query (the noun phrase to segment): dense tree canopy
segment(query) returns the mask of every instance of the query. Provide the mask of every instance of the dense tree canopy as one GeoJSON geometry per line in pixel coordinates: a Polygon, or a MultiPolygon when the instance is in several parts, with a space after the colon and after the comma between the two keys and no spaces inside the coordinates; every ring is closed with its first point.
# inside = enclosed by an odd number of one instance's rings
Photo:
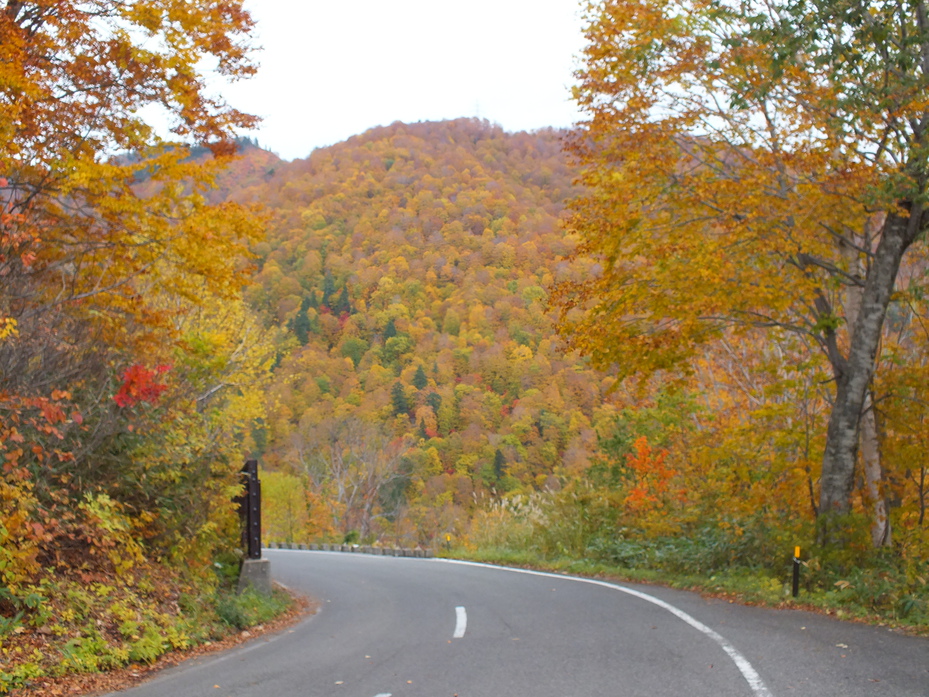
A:
{"type": "Polygon", "coordinates": [[[572,145],[590,193],[578,202],[573,223],[585,236],[586,250],[604,257],[604,274],[565,291],[564,308],[587,307],[587,315],[565,312],[567,330],[601,367],[617,363],[626,373],[648,373],[685,364],[732,328],[768,328],[772,337],[792,334],[827,361],[834,387],[823,453],[818,511],[824,540],[840,540],[831,519],[852,509],[860,420],[869,418],[875,366],[886,315],[898,291],[917,292],[912,274],[894,292],[903,255],[924,231],[927,170],[926,55],[929,39],[923,3],[809,2],[805,0],[771,3],[611,1],[589,4],[589,42],[576,96],[587,117],[572,145]]]}
{"type": "Polygon", "coordinates": [[[122,575],[154,558],[178,561],[194,575],[202,572],[227,531],[242,453],[253,419],[261,413],[260,391],[273,357],[240,293],[250,242],[258,238],[260,223],[247,208],[234,204],[209,205],[204,193],[235,150],[236,131],[255,122],[207,91],[205,71],[212,68],[233,80],[255,71],[248,56],[251,19],[240,2],[181,2],[174,0],[8,0],[0,4],[0,427],[0,611],[12,615],[44,574],[58,574],[64,584],[77,569],[101,568],[122,575]],[[111,553],[118,535],[133,541],[124,558],[111,553]],[[170,122],[171,141],[159,136],[151,123],[170,122]]]}
{"type": "Polygon", "coordinates": [[[465,530],[470,513],[481,501],[507,493],[560,487],[564,477],[583,471],[596,448],[596,425],[608,422],[616,407],[606,393],[609,378],[587,368],[576,354],[564,352],[546,307],[547,289],[556,279],[581,278],[591,262],[564,262],[575,243],[559,226],[565,200],[574,191],[557,131],[508,134],[484,121],[464,120],[377,128],[293,163],[277,165],[267,181],[241,189],[234,196],[262,200],[275,211],[267,242],[255,246],[262,266],[248,298],[286,333],[268,402],[266,464],[302,477],[312,501],[330,501],[335,528],[429,544],[448,530],[465,530]],[[318,433],[342,436],[345,453],[359,452],[351,440],[358,420],[373,426],[379,440],[401,449],[401,457],[387,461],[394,473],[375,477],[377,491],[355,499],[339,493],[338,477],[319,477],[318,433]]]}

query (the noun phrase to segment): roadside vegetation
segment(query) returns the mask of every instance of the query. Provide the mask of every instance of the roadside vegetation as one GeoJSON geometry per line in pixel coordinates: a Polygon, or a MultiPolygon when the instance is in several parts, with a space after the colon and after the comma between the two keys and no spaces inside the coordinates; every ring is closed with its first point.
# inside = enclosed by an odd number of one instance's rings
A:
{"type": "Polygon", "coordinates": [[[146,665],[168,651],[192,647],[280,611],[283,601],[231,596],[229,570],[237,568],[239,471],[252,448],[251,429],[263,415],[262,394],[274,357],[267,335],[242,299],[250,268],[250,247],[262,234],[262,218],[251,207],[209,201],[207,193],[243,143],[238,135],[258,122],[207,91],[203,66],[214,65],[229,80],[251,76],[250,17],[237,0],[223,3],[140,0],[125,2],[45,0],[5,3],[0,15],[0,390],[0,694],[68,674],[95,673],[134,662],[146,665]],[[155,107],[172,134],[164,138],[146,121],[147,107],[155,107]]]}
{"type": "Polygon", "coordinates": [[[874,550],[865,543],[837,558],[833,554],[815,546],[801,548],[801,578],[798,598],[792,596],[793,549],[796,541],[812,537],[812,529],[784,526],[769,530],[757,520],[734,521],[708,517],[674,534],[649,534],[640,528],[624,527],[620,510],[611,504],[609,495],[589,489],[517,496],[495,502],[475,517],[469,537],[439,554],[477,561],[675,587],[725,597],[749,604],[809,609],[846,619],[854,619],[897,627],[921,634],[929,634],[929,561],[921,556],[904,557],[889,549],[874,550]]]}
{"type": "Polygon", "coordinates": [[[240,594],[236,590],[238,561],[233,555],[224,562],[216,562],[211,573],[195,578],[163,565],[142,562],[118,575],[96,564],[48,576],[15,597],[6,592],[3,598],[17,610],[11,617],[0,618],[0,643],[3,661],[0,670],[0,694],[25,695],[52,695],[57,679],[83,674],[97,674],[133,665],[150,666],[168,653],[193,650],[269,622],[293,609],[293,598],[279,589],[269,597],[249,589],[240,594]]]}

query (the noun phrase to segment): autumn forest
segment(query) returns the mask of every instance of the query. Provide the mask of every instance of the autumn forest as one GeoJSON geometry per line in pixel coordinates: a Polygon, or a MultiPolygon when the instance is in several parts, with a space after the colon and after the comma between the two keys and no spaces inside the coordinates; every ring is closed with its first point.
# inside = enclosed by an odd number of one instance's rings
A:
{"type": "Polygon", "coordinates": [[[236,505],[245,458],[261,461],[264,543],[336,543],[412,547],[502,561],[686,582],[774,603],[787,602],[786,575],[795,546],[802,549],[805,590],[812,598],[923,625],[929,624],[929,361],[926,234],[929,161],[925,18],[906,4],[803,2],[745,3],[608,0],[586,4],[587,43],[573,96],[584,116],[574,129],[511,133],[484,119],[382,125],[292,162],[282,160],[246,135],[257,120],[206,94],[198,61],[210,55],[228,78],[246,77],[256,70],[245,41],[253,25],[240,3],[0,2],[0,640],[9,668],[0,669],[0,694],[39,676],[102,670],[208,640],[216,633],[243,554],[236,505]],[[161,137],[139,114],[151,102],[173,118],[172,138],[161,137]]]}
{"type": "Polygon", "coordinates": [[[570,258],[577,240],[562,229],[565,200],[573,194],[571,171],[561,148],[562,132],[508,134],[484,121],[464,120],[378,128],[300,161],[276,167],[271,178],[236,195],[264,202],[275,214],[268,237],[255,248],[260,269],[246,295],[250,303],[278,332],[278,361],[268,393],[268,412],[260,431],[266,485],[300,501],[268,499],[267,535],[287,542],[348,535],[431,547],[446,534],[464,535],[475,512],[492,501],[514,494],[556,490],[588,470],[597,449],[597,428],[608,433],[618,413],[609,375],[595,371],[557,336],[548,302],[552,284],[581,279],[595,267],[594,261],[570,258]]]}

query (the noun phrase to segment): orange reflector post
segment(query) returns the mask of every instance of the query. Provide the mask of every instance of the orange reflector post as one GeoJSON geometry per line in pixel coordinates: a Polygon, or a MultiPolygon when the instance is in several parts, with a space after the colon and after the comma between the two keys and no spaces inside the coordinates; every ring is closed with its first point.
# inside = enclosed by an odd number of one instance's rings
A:
{"type": "Polygon", "coordinates": [[[798,597],[799,592],[800,570],[801,565],[800,556],[801,550],[800,546],[795,546],[793,562],[792,587],[792,595],[794,598],[798,597]]]}

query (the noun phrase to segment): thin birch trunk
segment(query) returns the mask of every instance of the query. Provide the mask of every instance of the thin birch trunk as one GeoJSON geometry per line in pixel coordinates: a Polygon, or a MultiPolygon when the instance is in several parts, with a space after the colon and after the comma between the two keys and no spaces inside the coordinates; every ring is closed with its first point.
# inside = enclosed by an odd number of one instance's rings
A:
{"type": "Polygon", "coordinates": [[[891,542],[891,527],[886,498],[884,494],[884,476],[879,445],[877,424],[870,391],[865,398],[864,411],[860,418],[862,463],[865,483],[866,503],[870,509],[871,523],[871,539],[874,547],[890,546],[891,542]]]}
{"type": "Polygon", "coordinates": [[[829,421],[822,468],[820,503],[819,537],[822,544],[844,546],[848,536],[842,516],[850,512],[859,437],[859,424],[871,383],[884,320],[903,255],[922,228],[923,212],[920,204],[915,204],[907,218],[891,213],[886,218],[861,297],[861,306],[854,327],[850,327],[850,343],[847,359],[832,361],[836,384],[836,397],[829,421]]]}
{"type": "MultiPolygon", "coordinates": [[[[872,389],[869,387],[866,393],[861,416],[859,420],[859,443],[865,486],[865,500],[871,520],[870,527],[872,544],[874,548],[891,545],[891,530],[887,502],[884,493],[882,460],[876,414],[874,409],[872,389]]],[[[846,322],[851,334],[858,321],[863,291],[860,286],[849,286],[846,295],[846,322]]],[[[849,263],[849,269],[858,276],[865,277],[866,270],[857,252],[850,245],[845,245],[842,250],[849,263]]],[[[857,240],[860,247],[869,245],[868,240],[871,236],[867,228],[861,240],[857,240]]]]}

